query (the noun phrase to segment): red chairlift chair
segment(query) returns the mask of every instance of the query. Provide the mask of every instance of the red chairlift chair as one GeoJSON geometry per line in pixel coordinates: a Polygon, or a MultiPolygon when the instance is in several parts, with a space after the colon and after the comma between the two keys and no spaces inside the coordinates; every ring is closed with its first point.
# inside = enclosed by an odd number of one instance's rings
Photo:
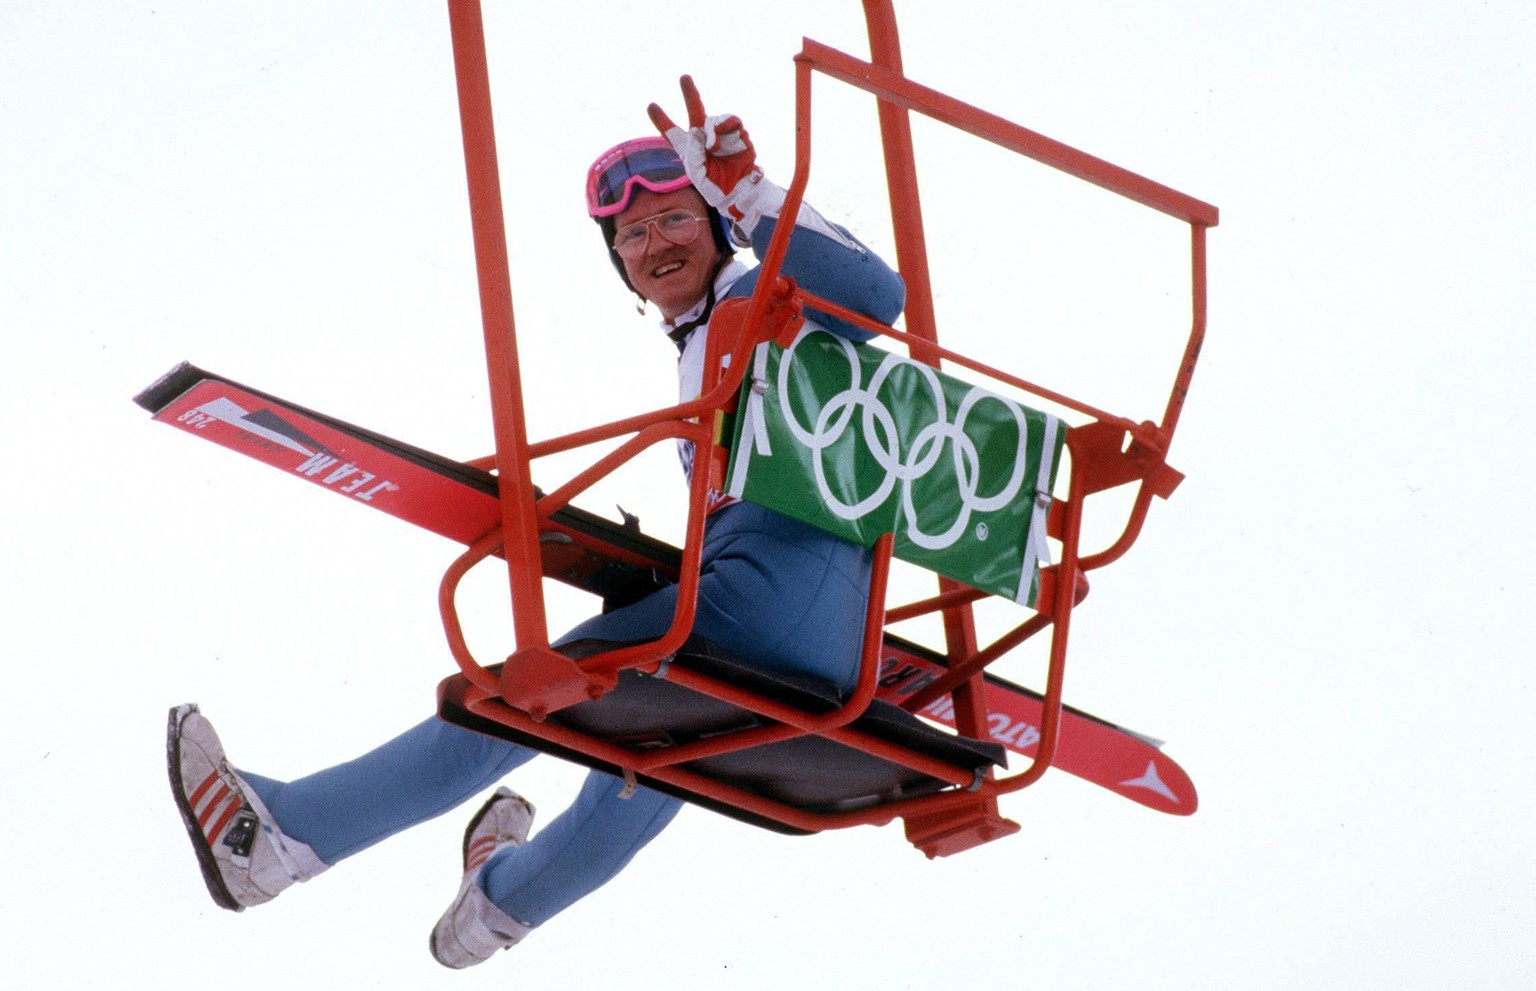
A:
{"type": "Polygon", "coordinates": [[[953,853],[1018,829],[997,813],[997,796],[1031,785],[1051,766],[1057,745],[1067,641],[1073,607],[1086,590],[1085,573],[1119,558],[1136,539],[1153,496],[1167,497],[1182,477],[1164,461],[1205,332],[1205,230],[1217,222],[1216,208],[905,79],[889,0],[864,0],[873,59],[864,62],[808,39],[796,59],[797,163],[781,219],[793,221],[809,177],[813,71],[877,95],[900,270],[908,287],[905,332],[880,326],[805,293],[778,275],[793,223],[779,223],[755,291],[728,326],[719,315],[712,324],[710,369],[727,368],[692,402],[536,444],[525,433],[483,37],[477,2],[465,0],[450,5],[495,423],[503,524],[471,547],[444,576],[441,603],[449,642],[462,671],[439,689],[443,717],[572,757],[774,828],[803,832],[903,818],[910,840],[931,856],[953,853]],[[906,345],[913,359],[935,365],[941,360],[1085,415],[1089,421],[1065,431],[1072,472],[1069,491],[1050,505],[1049,534],[1060,542],[1060,562],[1041,571],[1034,615],[987,647],[978,646],[970,604],[986,594],[948,577],[930,600],[885,609],[885,589],[893,538],[880,538],[858,687],[848,700],[752,668],[690,638],[707,491],[723,482],[725,452],[715,444],[717,420],[733,411],[754,347],[773,341],[788,344],[809,304],[906,345]],[[1181,220],[1190,226],[1193,326],[1161,422],[1132,422],[947,350],[937,344],[908,116],[913,110],[1181,220]],[[566,653],[550,648],[541,591],[554,516],[591,483],[654,443],[676,437],[717,452],[710,470],[693,473],[686,538],[676,574],[680,602],[670,632],[652,643],[591,645],[566,653]],[[1040,736],[1033,763],[1020,773],[998,776],[992,770],[1002,756],[989,744],[984,668],[1015,646],[1046,629],[1052,633],[1040,736]],[[452,594],[465,570],[494,552],[507,560],[517,647],[503,664],[487,668],[471,657],[458,630],[452,594]],[[887,624],[930,612],[942,615],[947,644],[942,673],[898,707],[875,700],[887,624]],[[1133,483],[1138,491],[1118,541],[1089,555],[1078,547],[1084,501],[1090,494],[1133,483]],[[535,491],[530,464],[539,457],[625,436],[628,440],[552,493],[535,491]],[[909,715],[945,695],[951,698],[958,737],[941,733],[909,715]],[[698,715],[696,724],[679,729],[667,712],[698,715]],[[846,788],[818,787],[845,777],[860,777],[846,788]]]}

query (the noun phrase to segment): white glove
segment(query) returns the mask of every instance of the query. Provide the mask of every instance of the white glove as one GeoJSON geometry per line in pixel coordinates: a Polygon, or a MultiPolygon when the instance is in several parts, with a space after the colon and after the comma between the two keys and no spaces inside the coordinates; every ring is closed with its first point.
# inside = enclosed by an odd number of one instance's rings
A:
{"type": "Polygon", "coordinates": [[[772,183],[764,181],[762,170],[755,164],[755,151],[740,118],[734,115],[707,116],[697,89],[690,76],[684,74],[680,81],[689,123],[686,130],[674,123],[659,105],[652,103],[648,109],[652,122],[677,152],[692,183],[707,203],[729,219],[747,240],[761,216],[779,211],[784,199],[784,191],[772,183]]]}

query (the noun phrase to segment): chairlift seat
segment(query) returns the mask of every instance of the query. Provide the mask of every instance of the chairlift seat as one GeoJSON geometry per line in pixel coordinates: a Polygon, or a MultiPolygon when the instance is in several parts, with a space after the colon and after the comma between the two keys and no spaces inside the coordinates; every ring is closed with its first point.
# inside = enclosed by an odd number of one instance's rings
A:
{"type": "MultiPolygon", "coordinates": [[[[620,672],[617,686],[598,700],[579,703],[549,715],[551,723],[636,751],[675,746],[770,724],[762,716],[668,680],[672,664],[815,715],[831,712],[842,703],[833,684],[807,676],[759,668],[696,635],[654,675],[631,669],[620,672]]],[[[898,799],[934,793],[952,786],[938,778],[818,735],[812,734],[698,759],[680,765],[691,771],[809,812],[837,812],[866,808],[898,799]]],[[[890,703],[877,700],[850,726],[853,730],[948,763],[978,778],[993,766],[1006,767],[1006,751],[1000,744],[956,736],[890,703]]],[[[439,685],[440,716],[451,723],[538,749],[609,773],[622,774],[621,768],[476,714],[467,702],[473,686],[463,675],[454,675],[439,685]]],[[[737,818],[783,832],[805,832],[641,775],[637,779],[657,789],[737,818]]],[[[562,648],[573,655],[585,655],[616,646],[608,642],[586,641],[562,648]]]]}

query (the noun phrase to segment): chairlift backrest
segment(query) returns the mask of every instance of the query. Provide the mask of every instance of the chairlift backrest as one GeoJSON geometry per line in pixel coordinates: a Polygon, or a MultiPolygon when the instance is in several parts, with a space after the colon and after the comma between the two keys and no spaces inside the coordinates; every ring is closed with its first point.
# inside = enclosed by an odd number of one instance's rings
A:
{"type": "Polygon", "coordinates": [[[780,512],[869,548],[886,533],[894,534],[892,556],[1029,607],[1036,603],[1038,566],[1049,561],[1046,519],[1066,432],[1058,418],[871,343],[857,344],[806,323],[787,347],[771,341],[756,347],[731,428],[726,493],[780,512]]]}

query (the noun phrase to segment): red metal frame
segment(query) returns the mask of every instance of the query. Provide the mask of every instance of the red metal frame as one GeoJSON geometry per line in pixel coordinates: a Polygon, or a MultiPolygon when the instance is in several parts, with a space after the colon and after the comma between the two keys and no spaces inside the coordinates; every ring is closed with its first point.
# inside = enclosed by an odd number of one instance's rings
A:
{"type": "Polygon", "coordinates": [[[440,604],[450,649],[473,688],[470,710],[516,730],[796,828],[813,831],[904,818],[909,838],[931,856],[952,853],[1018,829],[998,814],[996,798],[1035,783],[1055,756],[1068,635],[1073,608],[1087,590],[1082,574],[1117,559],[1137,539],[1153,495],[1167,496],[1181,477],[1164,462],[1205,332],[1205,229],[1218,223],[1217,208],[904,78],[891,0],[863,0],[872,56],[868,63],[808,39],[796,60],[796,167],[776,231],[750,301],[721,309],[710,329],[714,360],[729,352],[733,358],[695,400],[534,444],[526,436],[483,29],[478,0],[449,0],[449,5],[495,431],[503,523],[456,560],[442,580],[440,604]],[[676,611],[670,631],[658,640],[573,660],[551,649],[543,600],[539,538],[549,516],[596,481],[656,442],[684,437],[700,451],[714,450],[715,417],[732,403],[754,345],[790,333],[800,308],[809,303],[903,343],[916,361],[955,364],[1081,414],[1090,422],[1068,429],[1069,492],[1053,506],[1048,529],[1061,543],[1061,561],[1043,572],[1036,614],[986,647],[978,646],[972,605],[983,593],[943,578],[934,598],[885,610],[891,537],[881,539],[877,552],[859,683],[853,697],[838,712],[816,717],[695,673],[672,668],[669,678],[760,714],[775,725],[678,748],[638,753],[544,721],[549,712],[606,693],[624,667],[654,671],[681,646],[693,623],[708,487],[719,469],[693,473],[676,611]],[[1160,423],[1134,422],[957,354],[938,345],[910,125],[915,111],[1186,222],[1191,228],[1192,329],[1160,423]],[[906,332],[899,332],[807,294],[778,276],[809,176],[813,71],[876,95],[900,274],[907,284],[906,332]],[[906,701],[914,712],[946,692],[953,697],[957,728],[968,736],[986,737],[987,717],[980,680],[987,665],[1037,633],[1051,629],[1041,736],[1033,763],[1019,774],[964,781],[953,767],[849,728],[873,696],[886,623],[934,613],[942,616],[950,673],[906,701]],[[810,814],[689,772],[679,765],[699,757],[803,734],[814,732],[946,780],[958,789],[854,812],[810,814]],[[458,581],[474,564],[499,552],[507,561],[516,646],[498,676],[470,656],[453,604],[458,581]],[[1084,500],[1095,492],[1134,481],[1139,487],[1119,539],[1086,556],[1079,549],[1084,500]],[[624,442],[546,496],[536,495],[530,466],[533,459],[620,437],[624,442]]]}

